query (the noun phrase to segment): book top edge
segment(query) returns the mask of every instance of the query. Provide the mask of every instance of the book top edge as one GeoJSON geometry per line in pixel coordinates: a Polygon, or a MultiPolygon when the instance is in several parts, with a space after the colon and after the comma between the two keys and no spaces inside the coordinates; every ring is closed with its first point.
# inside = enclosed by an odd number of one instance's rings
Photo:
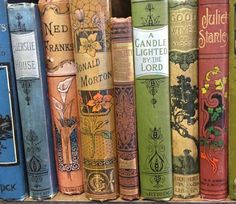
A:
{"type": "Polygon", "coordinates": [[[111,18],[111,22],[118,23],[124,23],[131,22],[131,16],[127,17],[113,17],[111,18]]]}

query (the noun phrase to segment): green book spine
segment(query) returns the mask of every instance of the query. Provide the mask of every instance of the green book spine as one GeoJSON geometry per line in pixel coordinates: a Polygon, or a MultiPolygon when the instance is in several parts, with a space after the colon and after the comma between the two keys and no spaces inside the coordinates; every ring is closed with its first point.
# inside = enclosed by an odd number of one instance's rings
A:
{"type": "Polygon", "coordinates": [[[197,15],[198,1],[196,0],[188,1],[190,0],[169,0],[170,44],[170,75],[171,91],[170,89],[171,97],[171,123],[172,131],[173,151],[174,195],[186,198],[195,196],[199,194],[199,184],[198,133],[198,93],[197,89],[198,83],[198,45],[197,41],[198,37],[197,15]]]}
{"type": "Polygon", "coordinates": [[[133,21],[133,38],[134,50],[135,72],[136,101],[137,103],[137,117],[139,153],[140,180],[141,190],[141,196],[145,198],[159,200],[169,200],[172,196],[173,192],[172,177],[172,162],[170,116],[169,76],[168,22],[168,0],[132,0],[131,2],[133,21]]]}
{"type": "Polygon", "coordinates": [[[236,118],[236,105],[235,107],[236,99],[236,88],[235,84],[236,80],[236,48],[235,44],[236,40],[236,32],[235,34],[236,26],[236,0],[230,0],[230,10],[229,15],[230,13],[229,20],[230,25],[229,30],[229,194],[231,199],[236,199],[236,162],[235,164],[236,158],[236,122],[235,124],[236,118]]]}

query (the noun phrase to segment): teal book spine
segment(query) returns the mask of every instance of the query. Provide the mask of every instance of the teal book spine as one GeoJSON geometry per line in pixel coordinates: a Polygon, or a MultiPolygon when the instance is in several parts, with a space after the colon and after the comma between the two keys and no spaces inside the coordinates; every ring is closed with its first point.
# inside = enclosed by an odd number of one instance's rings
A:
{"type": "Polygon", "coordinates": [[[45,57],[41,30],[40,25],[40,18],[37,5],[32,3],[20,3],[18,4],[9,4],[8,9],[9,20],[11,36],[13,55],[15,67],[17,86],[23,135],[27,170],[30,197],[34,199],[41,200],[53,197],[57,191],[57,183],[54,159],[53,142],[52,130],[47,85],[46,72],[45,57]]]}
{"type": "Polygon", "coordinates": [[[27,195],[27,183],[25,171],[24,154],[21,128],[17,96],[15,76],[13,64],[9,27],[7,15],[7,1],[3,0],[0,3],[0,72],[0,200],[24,200],[27,195]]]}
{"type": "Polygon", "coordinates": [[[169,200],[173,194],[172,171],[171,131],[170,122],[170,106],[169,83],[169,50],[168,27],[168,0],[132,0],[131,3],[132,12],[133,32],[134,59],[135,65],[135,79],[136,97],[138,141],[139,159],[140,179],[141,197],[148,199],[161,200],[169,200]]]}

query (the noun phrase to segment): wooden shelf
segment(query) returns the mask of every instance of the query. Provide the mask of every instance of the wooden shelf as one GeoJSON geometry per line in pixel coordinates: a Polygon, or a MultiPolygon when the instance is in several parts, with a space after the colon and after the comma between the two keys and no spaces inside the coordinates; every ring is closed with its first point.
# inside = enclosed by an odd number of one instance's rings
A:
{"type": "MultiPolygon", "coordinates": [[[[49,200],[45,200],[44,202],[61,203],[65,203],[63,204],[70,203],[98,203],[100,202],[89,201],[85,196],[85,194],[79,195],[73,195],[71,196],[58,193],[55,197],[49,200]]],[[[174,198],[167,202],[166,203],[174,203],[172,204],[181,203],[196,203],[194,204],[201,203],[209,203],[213,204],[220,203],[222,204],[227,203],[234,203],[236,204],[236,201],[233,201],[229,199],[227,199],[223,201],[212,201],[204,200],[199,197],[189,199],[185,199],[175,198],[174,196],[174,198]]],[[[156,203],[164,203],[164,202],[153,201],[149,200],[144,200],[140,199],[140,200],[129,201],[123,200],[120,198],[108,202],[113,203],[156,203]]],[[[30,199],[26,199],[25,201],[31,203],[42,203],[42,201],[34,201],[30,199]]]]}

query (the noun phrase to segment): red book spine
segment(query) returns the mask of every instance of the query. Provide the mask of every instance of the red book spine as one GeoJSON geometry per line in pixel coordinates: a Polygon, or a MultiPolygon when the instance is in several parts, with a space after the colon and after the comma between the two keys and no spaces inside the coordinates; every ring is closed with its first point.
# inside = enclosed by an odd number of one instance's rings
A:
{"type": "Polygon", "coordinates": [[[199,0],[199,124],[200,146],[200,193],[202,198],[219,200],[227,197],[227,128],[227,121],[228,81],[228,0],[199,0]]]}
{"type": "Polygon", "coordinates": [[[136,121],[135,104],[135,97],[134,74],[133,56],[132,37],[132,30],[131,17],[126,18],[111,18],[111,40],[112,50],[113,72],[114,81],[115,103],[116,128],[117,142],[118,171],[119,181],[120,197],[123,199],[131,200],[139,198],[139,185],[138,170],[137,147],[136,121]]]}

